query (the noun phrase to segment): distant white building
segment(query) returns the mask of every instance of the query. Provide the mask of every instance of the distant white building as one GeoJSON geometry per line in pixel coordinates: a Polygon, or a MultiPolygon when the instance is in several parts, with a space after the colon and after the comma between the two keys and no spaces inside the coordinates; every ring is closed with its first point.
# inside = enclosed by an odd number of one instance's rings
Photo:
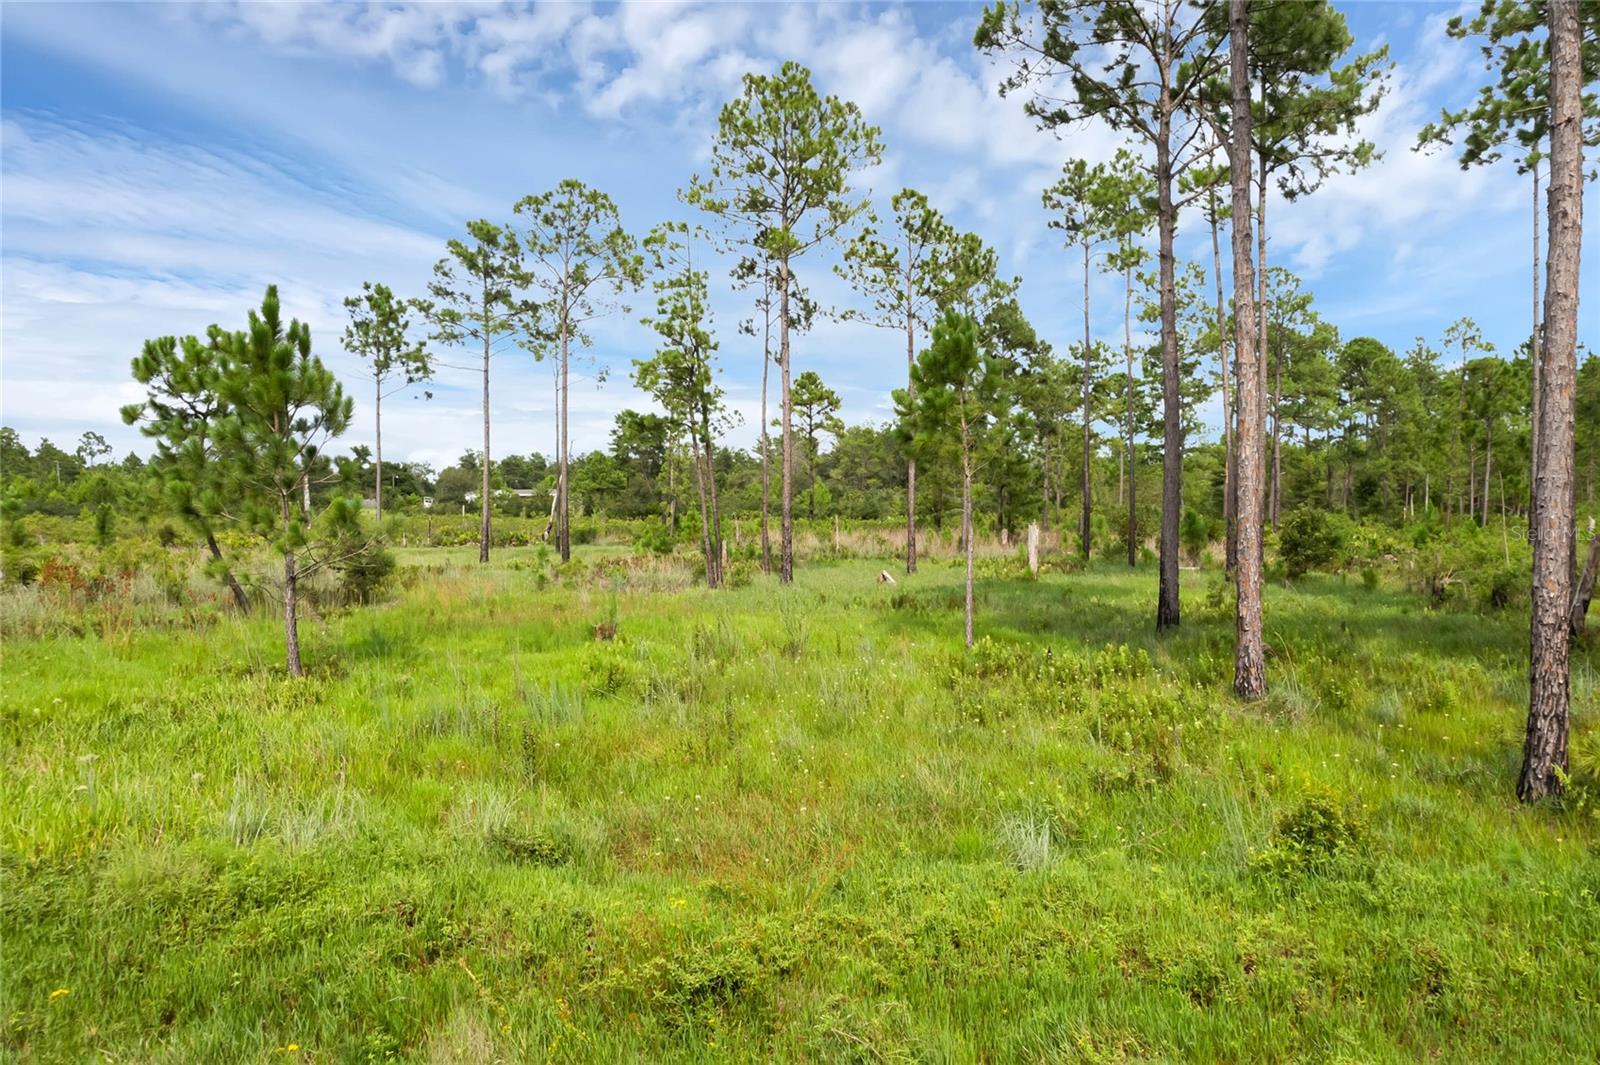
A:
{"type": "MultiPolygon", "coordinates": [[[[504,497],[508,496],[525,499],[549,495],[549,492],[537,489],[519,488],[500,488],[494,490],[496,495],[504,497]]],[[[480,495],[476,489],[465,493],[464,498],[467,503],[475,503],[480,495]]]]}

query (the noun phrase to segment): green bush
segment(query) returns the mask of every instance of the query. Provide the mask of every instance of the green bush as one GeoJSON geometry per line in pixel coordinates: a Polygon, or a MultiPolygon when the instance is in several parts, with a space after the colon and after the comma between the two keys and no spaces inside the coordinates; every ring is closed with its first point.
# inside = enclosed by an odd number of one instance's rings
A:
{"type": "Polygon", "coordinates": [[[1204,550],[1211,540],[1211,524],[1202,514],[1191,508],[1184,511],[1180,528],[1180,539],[1185,556],[1190,565],[1199,565],[1204,550]]]}
{"type": "Polygon", "coordinates": [[[1318,792],[1305,796],[1295,808],[1280,817],[1266,846],[1251,856],[1251,866],[1257,873],[1279,878],[1326,873],[1361,856],[1365,847],[1364,826],[1348,802],[1339,802],[1330,795],[1318,792]]]}
{"type": "Polygon", "coordinates": [[[1348,521],[1319,507],[1304,505],[1292,511],[1283,521],[1280,533],[1279,556],[1285,567],[1288,580],[1294,580],[1313,570],[1335,568],[1342,562],[1349,537],[1348,521]]]}
{"type": "Polygon", "coordinates": [[[336,600],[342,605],[365,605],[375,601],[393,576],[396,568],[396,559],[381,540],[368,540],[331,567],[339,579],[336,600]]]}
{"type": "Polygon", "coordinates": [[[670,555],[676,545],[676,539],[668,527],[652,522],[643,525],[636,530],[633,537],[633,548],[636,553],[663,556],[670,555]]]}

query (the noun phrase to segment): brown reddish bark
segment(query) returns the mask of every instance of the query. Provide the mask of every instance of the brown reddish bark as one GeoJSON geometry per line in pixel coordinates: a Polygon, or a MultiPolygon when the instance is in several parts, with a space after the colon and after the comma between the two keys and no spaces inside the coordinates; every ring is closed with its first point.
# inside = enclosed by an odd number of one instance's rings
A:
{"type": "Polygon", "coordinates": [[[1530,637],[1530,702],[1525,738],[1524,760],[1517,789],[1519,799],[1527,803],[1562,792],[1567,768],[1570,685],[1569,662],[1574,548],[1574,409],[1583,180],[1582,77],[1582,31],[1580,6],[1571,0],[1551,0],[1547,6],[1551,58],[1550,107],[1549,235],[1544,313],[1540,453],[1535,474],[1533,523],[1535,530],[1530,637]]]}
{"type": "Polygon", "coordinates": [[[1172,94],[1168,79],[1171,60],[1164,47],[1160,58],[1162,70],[1156,149],[1156,181],[1158,192],[1158,263],[1164,412],[1162,506],[1159,542],[1159,586],[1156,625],[1158,632],[1180,625],[1180,522],[1182,506],[1182,459],[1183,441],[1176,327],[1175,269],[1174,243],[1177,213],[1172,194],[1172,94]]]}
{"type": "Polygon", "coordinates": [[[1261,608],[1262,550],[1263,383],[1256,329],[1251,252],[1250,176],[1251,162],[1251,118],[1248,75],[1247,12],[1245,0],[1229,0],[1230,69],[1234,119],[1230,157],[1233,224],[1232,242],[1235,295],[1235,350],[1238,358],[1240,431],[1237,471],[1238,507],[1237,520],[1235,693],[1244,698],[1258,698],[1267,693],[1261,608]]]}

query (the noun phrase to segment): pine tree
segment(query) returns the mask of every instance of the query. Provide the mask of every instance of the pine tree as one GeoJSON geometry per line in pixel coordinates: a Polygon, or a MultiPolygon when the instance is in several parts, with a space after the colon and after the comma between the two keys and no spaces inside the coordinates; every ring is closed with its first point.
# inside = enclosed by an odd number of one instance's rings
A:
{"type": "Polygon", "coordinates": [[[250,601],[221,551],[215,532],[224,519],[216,434],[217,424],[230,413],[219,391],[219,382],[227,370],[221,330],[213,326],[205,344],[192,335],[180,339],[169,336],[147,341],[132,365],[132,376],[149,391],[146,400],[120,409],[125,424],[140,424],[142,434],[155,440],[156,451],[148,467],[167,507],[204,540],[210,557],[209,571],[227,586],[240,612],[249,613],[250,601]]]}
{"type": "MultiPolygon", "coordinates": [[[[948,271],[948,258],[957,233],[921,193],[907,187],[895,195],[891,202],[893,217],[892,231],[886,240],[869,227],[845,248],[843,265],[836,268],[857,291],[873,301],[872,310],[847,315],[883,327],[905,330],[908,374],[915,363],[917,330],[926,331],[948,271]]],[[[906,573],[916,573],[916,459],[908,454],[906,473],[906,573]]]]}
{"type": "MultiPolygon", "coordinates": [[[[614,302],[626,289],[637,289],[643,282],[644,262],[634,239],[621,228],[617,207],[608,195],[569,178],[547,193],[522,198],[514,209],[528,227],[523,239],[525,265],[555,330],[549,341],[555,345],[558,413],[556,510],[558,550],[563,561],[570,559],[569,444],[570,347],[574,339],[583,347],[590,343],[583,327],[594,319],[627,307],[614,302]]],[[[544,345],[534,345],[536,355],[544,345]]]]}
{"type": "Polygon", "coordinates": [[[1019,65],[1003,84],[1002,92],[1034,88],[1025,110],[1046,128],[1054,129],[1098,118],[1147,142],[1154,153],[1151,175],[1156,187],[1163,397],[1163,485],[1157,630],[1175,627],[1180,623],[1179,570],[1183,448],[1181,381],[1176,326],[1174,243],[1181,201],[1173,195],[1180,177],[1205,157],[1198,133],[1205,86],[1219,66],[1220,37],[1208,23],[1206,10],[1174,0],[1047,0],[1037,5],[1036,17],[1024,18],[1017,3],[1000,0],[983,15],[974,40],[979,49],[1014,53],[1019,65]],[[1071,92],[1053,90],[1063,80],[1071,92]]]}
{"type": "Polygon", "coordinates": [[[451,239],[447,245],[448,254],[435,265],[425,312],[435,327],[435,340],[452,345],[481,344],[482,402],[482,435],[479,548],[479,563],[488,563],[491,533],[490,361],[512,340],[520,337],[525,345],[536,347],[545,341],[545,334],[540,330],[536,306],[517,294],[531,282],[517,237],[511,230],[480,219],[467,224],[468,240],[451,239]]]}
{"type": "Polygon", "coordinates": [[[837,436],[844,426],[837,415],[841,401],[837,393],[827,387],[815,371],[808,370],[801,373],[795,380],[792,390],[792,403],[795,413],[801,424],[801,434],[806,441],[811,478],[807,517],[814,520],[819,450],[818,434],[825,432],[837,436]]]}
{"type": "Polygon", "coordinates": [[[418,308],[417,302],[396,298],[387,285],[364,282],[361,295],[349,297],[343,302],[351,319],[344,335],[344,349],[367,364],[374,389],[374,426],[375,430],[374,479],[376,516],[381,522],[383,511],[382,404],[385,397],[431,378],[432,368],[426,346],[410,337],[410,313],[418,308]]]}
{"type": "MultiPolygon", "coordinates": [[[[213,334],[224,356],[217,389],[228,410],[216,428],[217,460],[221,475],[221,493],[239,526],[265,540],[282,559],[284,627],[288,673],[299,677],[303,672],[298,632],[298,591],[300,582],[317,570],[363,547],[359,540],[334,555],[318,554],[311,527],[312,517],[303,505],[305,483],[323,445],[346,430],[354,407],[334,376],[313,353],[309,328],[298,320],[282,321],[277,286],[268,286],[260,311],[251,310],[245,331],[213,334]],[[310,549],[312,557],[305,561],[299,556],[310,549]]],[[[359,522],[359,501],[339,500],[332,509],[331,521],[346,530],[359,522]]]]}
{"type": "Polygon", "coordinates": [[[680,222],[656,226],[644,243],[659,275],[653,285],[657,294],[657,314],[643,320],[660,336],[661,344],[653,358],[635,361],[635,383],[659,402],[677,433],[688,437],[701,515],[702,544],[708,588],[722,585],[722,538],[713,443],[727,420],[721,388],[715,383],[714,357],[717,347],[711,329],[706,270],[695,268],[693,241],[699,234],[680,222]]]}
{"type": "Polygon", "coordinates": [[[965,553],[964,636],[968,648],[974,644],[974,545],[972,492],[975,473],[974,456],[987,427],[1005,409],[1005,385],[1013,367],[981,342],[978,323],[970,316],[949,309],[934,324],[932,342],[919,356],[912,373],[914,386],[894,391],[894,402],[903,437],[910,448],[926,455],[941,443],[954,440],[959,450],[962,488],[962,537],[965,553]]]}
{"type": "Polygon", "coordinates": [[[782,421],[780,581],[793,581],[793,533],[792,516],[793,454],[790,339],[791,323],[790,288],[793,260],[834,241],[866,210],[866,200],[855,196],[850,183],[854,171],[878,163],[882,153],[877,129],[864,122],[856,105],[817,93],[806,67],[786,61],[776,76],[745,74],[742,93],[722,108],[707,175],[693,178],[684,199],[721,219],[728,226],[730,242],[750,249],[776,266],[782,421]]]}

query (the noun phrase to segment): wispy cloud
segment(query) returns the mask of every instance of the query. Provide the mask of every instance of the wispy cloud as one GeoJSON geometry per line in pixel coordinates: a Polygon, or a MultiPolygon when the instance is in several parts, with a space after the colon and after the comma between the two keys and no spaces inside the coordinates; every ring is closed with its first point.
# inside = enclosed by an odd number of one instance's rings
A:
{"type": "MultiPolygon", "coordinates": [[[[981,232],[1024,279],[1022,304],[1044,336],[1064,346],[1081,332],[1079,264],[1044,227],[1038,195],[1068,157],[1107,158],[1121,139],[1102,125],[1044,134],[997,87],[1006,65],[979,57],[969,43],[977,5],[377,3],[373,4],[19,5],[6,9],[3,182],[4,419],[27,432],[67,438],[92,425],[126,447],[135,437],[114,427],[128,361],[143,338],[240,321],[268,282],[281,283],[289,310],[312,323],[319,348],[350,378],[357,368],[338,349],[343,297],[370,278],[419,294],[446,238],[471,217],[507,218],[515,198],[574,175],[612,192],[632,230],[685,212],[674,193],[705,160],[719,110],[747,71],[771,71],[788,58],[810,65],[820,88],[855,101],[884,132],[887,163],[862,179],[881,207],[902,184],[920,187],[960,225],[981,232]]],[[[1311,200],[1270,205],[1272,257],[1312,278],[1320,305],[1397,344],[1437,318],[1471,312],[1510,346],[1525,326],[1524,266],[1514,249],[1528,222],[1525,190],[1505,168],[1463,175],[1448,157],[1412,153],[1413,133],[1469,80],[1476,52],[1443,36],[1440,12],[1363,8],[1400,60],[1391,93],[1363,130],[1386,154],[1366,172],[1333,177],[1311,200]]],[[[795,342],[798,365],[818,370],[843,393],[849,418],[884,417],[887,393],[904,379],[904,352],[879,330],[828,321],[795,342]]],[[[386,451],[446,463],[477,442],[473,375],[449,370],[434,402],[386,409],[386,451]]],[[[629,313],[596,325],[594,361],[613,370],[604,388],[580,387],[573,408],[576,447],[604,446],[615,411],[647,402],[626,383],[630,363],[653,345],[637,318],[651,297],[638,294],[629,313]]],[[[552,407],[547,369],[511,354],[495,362],[495,451],[550,450],[552,407]]],[[[760,349],[734,329],[750,304],[717,270],[713,297],[729,394],[746,419],[733,441],[754,440],[760,349]]],[[[1120,285],[1108,277],[1092,285],[1095,332],[1120,340],[1120,285]]],[[[822,254],[799,264],[806,283],[835,305],[853,299],[822,254]]],[[[1178,249],[1209,262],[1209,238],[1186,218],[1178,249]]]]}

